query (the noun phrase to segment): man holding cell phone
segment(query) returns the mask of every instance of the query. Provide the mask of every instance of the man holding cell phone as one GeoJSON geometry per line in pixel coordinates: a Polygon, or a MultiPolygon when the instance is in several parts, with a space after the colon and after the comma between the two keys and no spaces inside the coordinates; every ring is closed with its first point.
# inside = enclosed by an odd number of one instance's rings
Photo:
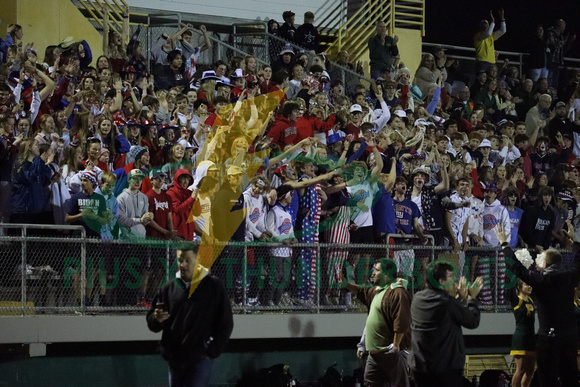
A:
{"type": "Polygon", "coordinates": [[[209,274],[208,269],[201,266],[197,260],[199,245],[191,245],[191,247],[177,251],[178,277],[162,288],[156,296],[147,315],[148,328],[154,332],[163,332],[159,348],[162,356],[169,364],[169,372],[170,386],[208,386],[213,362],[226,348],[233,328],[233,320],[230,302],[223,284],[218,278],[209,274]],[[190,296],[190,286],[196,287],[190,296]]]}

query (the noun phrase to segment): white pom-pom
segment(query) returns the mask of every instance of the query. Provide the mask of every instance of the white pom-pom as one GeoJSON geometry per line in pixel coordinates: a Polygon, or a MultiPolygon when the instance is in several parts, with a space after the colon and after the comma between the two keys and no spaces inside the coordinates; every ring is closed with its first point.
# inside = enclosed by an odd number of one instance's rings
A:
{"type": "Polygon", "coordinates": [[[528,250],[526,249],[520,249],[515,252],[516,259],[517,258],[526,269],[529,269],[533,263],[533,260],[528,250]]]}
{"type": "Polygon", "coordinates": [[[538,254],[535,260],[536,266],[539,269],[543,269],[545,266],[545,253],[546,253],[545,251],[539,254],[538,254]]]}

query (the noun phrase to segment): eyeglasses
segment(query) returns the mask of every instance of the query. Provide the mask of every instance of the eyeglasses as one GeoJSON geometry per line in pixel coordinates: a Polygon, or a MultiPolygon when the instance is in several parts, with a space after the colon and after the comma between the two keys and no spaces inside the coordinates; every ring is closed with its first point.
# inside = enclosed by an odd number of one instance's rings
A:
{"type": "Polygon", "coordinates": [[[511,198],[512,197],[517,197],[517,194],[513,193],[511,193],[507,196],[511,198]]]}

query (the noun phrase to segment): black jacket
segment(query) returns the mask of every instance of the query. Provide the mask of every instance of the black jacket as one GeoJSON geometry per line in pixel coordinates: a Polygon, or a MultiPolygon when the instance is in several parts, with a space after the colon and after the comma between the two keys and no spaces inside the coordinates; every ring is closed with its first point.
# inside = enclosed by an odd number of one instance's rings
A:
{"type": "Polygon", "coordinates": [[[577,254],[571,267],[566,268],[559,264],[550,265],[541,273],[537,271],[526,269],[515,257],[512,248],[508,247],[503,250],[506,258],[506,263],[509,271],[506,277],[512,273],[533,288],[538,313],[539,325],[538,335],[546,337],[552,328],[556,337],[569,337],[576,341],[577,330],[574,310],[574,288],[577,283],[580,272],[580,256],[577,254]]]}
{"type": "Polygon", "coordinates": [[[318,53],[319,43],[319,34],[316,28],[312,24],[308,23],[309,24],[305,23],[297,28],[294,38],[296,44],[308,50],[312,50],[318,53]]]}
{"type": "Polygon", "coordinates": [[[154,332],[163,331],[160,346],[160,351],[164,359],[173,364],[187,365],[196,362],[205,356],[211,358],[216,358],[226,349],[233,327],[233,320],[230,302],[223,284],[217,277],[207,275],[199,284],[189,299],[189,290],[181,279],[176,279],[161,289],[152,303],[147,315],[148,328],[154,332]],[[158,302],[164,302],[165,308],[170,313],[170,318],[160,324],[154,317],[154,310],[158,302]]]}
{"type": "Polygon", "coordinates": [[[427,289],[418,292],[413,299],[411,306],[412,352],[409,362],[410,367],[416,372],[423,373],[440,373],[457,370],[463,370],[465,363],[465,347],[462,328],[474,329],[478,327],[480,322],[480,313],[476,300],[460,301],[452,297],[442,289],[427,289]]]}
{"type": "MultiPolygon", "coordinates": [[[[524,242],[533,248],[537,245],[541,246],[545,249],[549,248],[553,238],[552,231],[554,227],[555,217],[555,211],[549,206],[544,210],[541,203],[530,206],[526,209],[522,215],[519,232],[524,242]]],[[[542,197],[537,200],[541,201],[542,197]]]]}

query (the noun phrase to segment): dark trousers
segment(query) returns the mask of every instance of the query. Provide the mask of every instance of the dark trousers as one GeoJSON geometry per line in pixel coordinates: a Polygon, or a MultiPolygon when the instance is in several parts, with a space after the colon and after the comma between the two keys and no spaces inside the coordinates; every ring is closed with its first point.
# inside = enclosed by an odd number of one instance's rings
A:
{"type": "Polygon", "coordinates": [[[196,362],[185,367],[182,365],[174,365],[170,364],[169,369],[169,387],[204,387],[209,386],[209,383],[211,375],[211,371],[214,359],[204,358],[196,362]]]}
{"type": "Polygon", "coordinates": [[[371,351],[367,359],[364,375],[365,385],[371,387],[410,387],[407,368],[407,362],[408,352],[392,350],[388,351],[386,349],[381,351],[371,351]]]}
{"type": "Polygon", "coordinates": [[[414,373],[415,386],[418,387],[463,387],[463,370],[455,370],[442,373],[436,373],[438,374],[431,373],[427,374],[419,373],[414,373]]]}
{"type": "Polygon", "coordinates": [[[540,380],[543,387],[561,386],[565,387],[578,386],[579,375],[576,357],[577,357],[577,344],[576,337],[556,337],[538,336],[537,343],[537,361],[540,380]]]}

